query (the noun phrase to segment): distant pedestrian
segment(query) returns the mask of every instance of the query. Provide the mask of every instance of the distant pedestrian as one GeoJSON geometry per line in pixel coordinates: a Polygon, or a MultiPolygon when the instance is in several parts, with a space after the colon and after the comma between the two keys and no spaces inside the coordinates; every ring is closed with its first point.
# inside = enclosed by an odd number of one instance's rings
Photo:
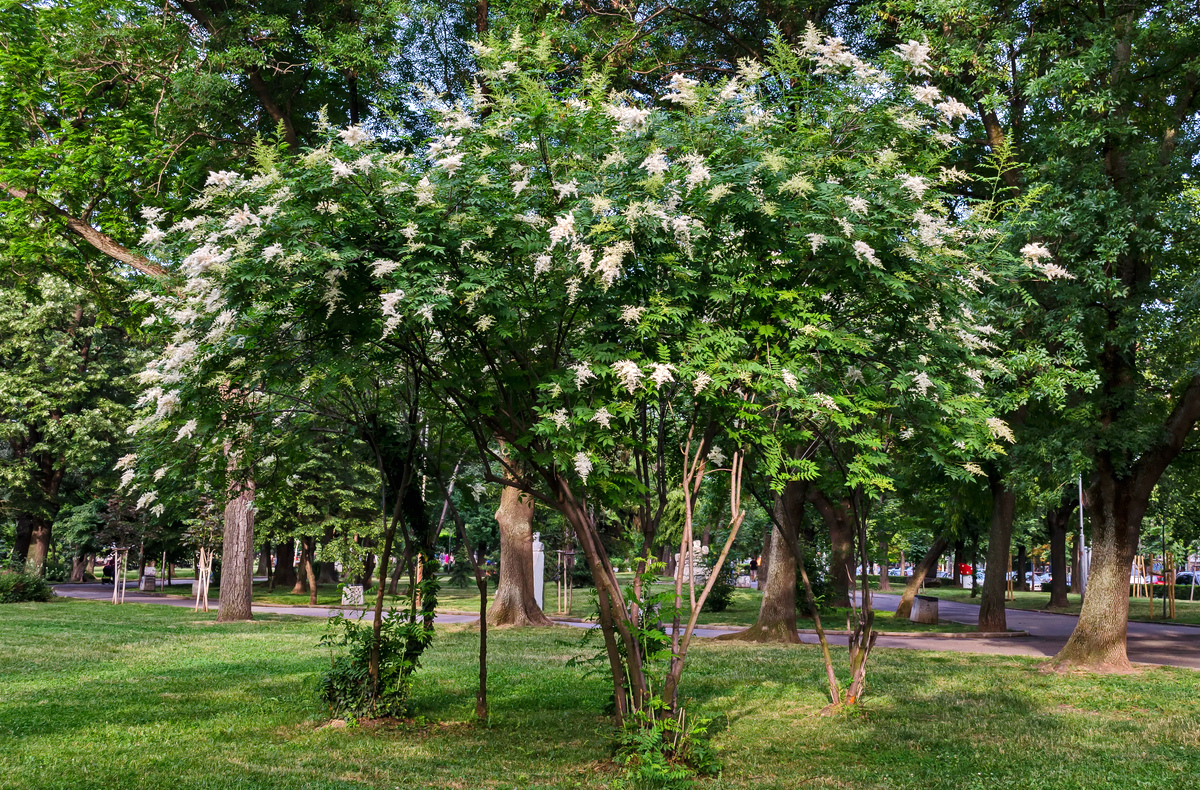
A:
{"type": "Polygon", "coordinates": [[[749,567],[750,577],[751,581],[757,581],[758,566],[758,560],[756,556],[750,558],[749,567]]]}

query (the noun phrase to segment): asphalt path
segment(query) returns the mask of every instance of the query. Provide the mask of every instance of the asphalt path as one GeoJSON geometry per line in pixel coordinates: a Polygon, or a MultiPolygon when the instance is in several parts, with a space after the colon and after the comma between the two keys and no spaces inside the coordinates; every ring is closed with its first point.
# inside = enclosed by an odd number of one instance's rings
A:
{"type": "MultiPolygon", "coordinates": [[[[877,647],[1049,658],[1057,653],[1067,641],[1076,623],[1074,616],[1043,612],[1009,609],[1006,616],[1009,629],[1028,632],[1028,637],[989,637],[985,635],[949,638],[933,636],[878,636],[877,647]]],[[[1131,662],[1200,669],[1200,628],[1171,624],[1129,622],[1127,650],[1131,662]]],[[[65,584],[54,587],[57,595],[101,601],[112,601],[112,586],[99,584],[65,584]]],[[[943,600],[939,602],[939,619],[973,625],[978,622],[978,605],[943,600]]],[[[140,593],[133,582],[127,582],[125,602],[190,607],[194,605],[191,599],[140,593]]],[[[322,617],[354,611],[323,607],[269,606],[254,606],[259,613],[322,617]]],[[[874,594],[874,604],[877,611],[894,611],[900,600],[899,595],[874,594]]],[[[477,621],[478,615],[447,613],[438,613],[437,623],[469,623],[477,621]]],[[[701,637],[714,637],[728,633],[733,629],[697,627],[695,634],[701,637]]],[[[831,644],[846,645],[849,637],[833,634],[828,637],[831,644]]],[[[564,620],[558,620],[563,625],[586,628],[592,623],[564,620]]],[[[173,586],[181,595],[191,591],[189,581],[173,586]]],[[[816,634],[800,633],[804,643],[817,643],[816,634]]],[[[216,609],[216,597],[210,597],[210,608],[216,609]]],[[[879,623],[880,630],[886,630],[886,624],[879,623]]]]}

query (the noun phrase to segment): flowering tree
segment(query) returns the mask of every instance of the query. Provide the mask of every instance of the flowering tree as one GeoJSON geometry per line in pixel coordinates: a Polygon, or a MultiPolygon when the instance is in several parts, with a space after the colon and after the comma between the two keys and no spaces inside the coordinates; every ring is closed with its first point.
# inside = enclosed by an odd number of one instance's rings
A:
{"type": "MultiPolygon", "coordinates": [[[[159,389],[159,410],[169,415],[181,392],[210,393],[213,364],[231,368],[247,338],[289,337],[299,351],[335,338],[341,361],[394,359],[399,375],[420,377],[473,438],[491,481],[512,486],[562,513],[574,529],[594,575],[619,714],[645,706],[649,695],[634,601],[627,603],[599,539],[590,501],[635,502],[667,474],[694,483],[703,476],[710,443],[720,433],[736,452],[735,474],[749,452],[777,485],[816,474],[813,462],[785,451],[798,434],[821,438],[834,425],[854,450],[845,465],[847,486],[876,490],[887,486],[886,459],[861,425],[895,407],[932,413],[963,438],[942,459],[963,478],[981,471],[970,459],[992,452],[973,354],[987,333],[968,308],[977,293],[1026,268],[998,253],[984,209],[950,202],[939,186],[962,176],[939,165],[952,128],[970,111],[919,80],[928,67],[928,46],[910,41],[877,67],[853,57],[839,40],[810,31],[801,48],[778,47],[769,65],[745,62],[736,76],[711,89],[678,74],[656,106],[611,91],[598,73],[564,86],[542,73],[551,62],[548,44],[527,45],[520,36],[479,46],[480,80],[469,104],[441,105],[430,96],[440,135],[416,151],[375,143],[361,127],[326,128],[324,144],[291,161],[262,152],[257,174],[213,173],[192,217],[150,236],[182,261],[187,284],[161,301],[189,358],[165,365],[182,380],[181,390],[159,389]],[[689,434],[686,475],[665,459],[667,447],[683,448],[689,434]]],[[[679,645],[671,671],[677,683],[686,647],[679,645]]],[[[735,490],[731,523],[741,515],[735,490]]]]}

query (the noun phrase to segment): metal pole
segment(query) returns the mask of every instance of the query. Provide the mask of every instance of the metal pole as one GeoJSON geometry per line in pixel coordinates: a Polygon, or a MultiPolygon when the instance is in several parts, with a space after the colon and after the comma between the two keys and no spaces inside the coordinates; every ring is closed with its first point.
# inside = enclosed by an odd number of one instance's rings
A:
{"type": "Polygon", "coordinates": [[[1075,571],[1080,574],[1080,587],[1081,601],[1086,593],[1087,573],[1085,569],[1089,563],[1086,555],[1086,551],[1084,529],[1084,506],[1082,482],[1082,476],[1079,472],[1078,479],[1079,509],[1079,522],[1080,526],[1079,533],[1079,566],[1075,571]]]}

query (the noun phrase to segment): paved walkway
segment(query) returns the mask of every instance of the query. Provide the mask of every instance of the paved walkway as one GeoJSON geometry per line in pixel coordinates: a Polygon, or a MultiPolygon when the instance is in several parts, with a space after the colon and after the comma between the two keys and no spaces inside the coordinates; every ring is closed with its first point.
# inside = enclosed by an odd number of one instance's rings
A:
{"type": "MultiPolygon", "coordinates": [[[[877,647],[1040,657],[1052,657],[1065,644],[1075,625],[1075,616],[1010,609],[1007,613],[1008,628],[1028,632],[1030,637],[988,637],[952,638],[879,636],[877,647]]],[[[1132,662],[1200,669],[1200,628],[1168,624],[1131,622],[1128,626],[1128,655],[1132,662]]],[[[61,596],[98,600],[112,600],[112,585],[90,584],[57,585],[54,590],[61,596]]],[[[977,623],[978,605],[941,600],[939,606],[940,619],[969,624],[977,623]]],[[[193,602],[187,599],[139,593],[133,582],[127,582],[125,603],[142,603],[191,607],[193,602]]],[[[256,610],[263,613],[321,617],[329,617],[342,610],[320,607],[257,606],[256,610]]],[[[874,601],[877,611],[894,611],[900,600],[899,595],[875,594],[874,601]]],[[[441,613],[435,617],[438,623],[462,623],[477,621],[477,615],[441,613]]],[[[697,636],[712,637],[728,633],[730,629],[700,628],[695,631],[697,636]]],[[[844,636],[830,635],[830,644],[845,645],[849,639],[844,636]]],[[[590,623],[559,621],[564,625],[575,627],[591,627],[590,623]]],[[[189,581],[174,586],[181,594],[190,591],[189,581]]],[[[801,634],[802,642],[817,643],[817,637],[811,634],[801,634]]],[[[210,606],[215,609],[217,600],[210,598],[210,606]]]]}

